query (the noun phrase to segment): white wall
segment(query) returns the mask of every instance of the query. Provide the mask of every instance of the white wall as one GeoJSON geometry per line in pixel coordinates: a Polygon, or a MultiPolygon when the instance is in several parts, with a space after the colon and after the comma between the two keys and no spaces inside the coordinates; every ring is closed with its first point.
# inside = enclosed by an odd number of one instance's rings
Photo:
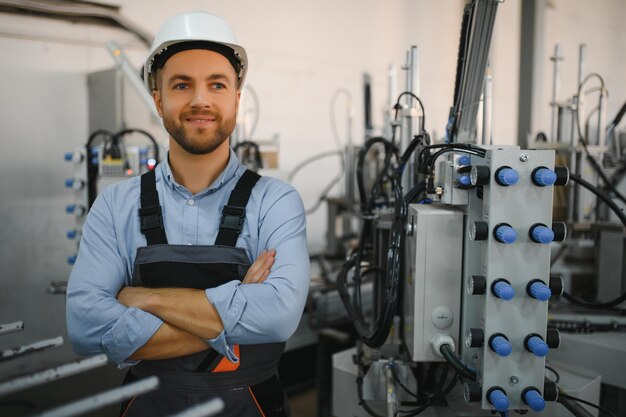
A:
{"type": "MultiPolygon", "coordinates": [[[[559,82],[560,86],[557,101],[562,102],[576,93],[578,78],[578,52],[580,43],[586,44],[586,62],[584,75],[597,71],[604,79],[609,92],[607,122],[613,118],[626,99],[626,2],[622,0],[550,0],[545,3],[544,25],[541,29],[544,34],[540,66],[543,71],[539,75],[539,83],[534,90],[532,132],[543,131],[550,132],[550,106],[552,87],[552,64],[549,59],[553,54],[555,44],[559,43],[564,59],[561,63],[559,82]]],[[[588,87],[598,84],[594,82],[589,82],[588,87]]],[[[590,95],[593,100],[598,95],[590,95]]]]}

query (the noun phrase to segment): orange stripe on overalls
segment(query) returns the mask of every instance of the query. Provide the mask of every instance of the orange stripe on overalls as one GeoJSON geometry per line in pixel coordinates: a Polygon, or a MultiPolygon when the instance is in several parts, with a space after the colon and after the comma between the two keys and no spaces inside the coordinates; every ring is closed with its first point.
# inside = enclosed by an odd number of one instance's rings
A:
{"type": "Polygon", "coordinates": [[[234,347],[234,353],[240,360],[236,363],[231,362],[225,357],[222,358],[218,364],[212,371],[214,373],[224,372],[228,372],[236,370],[239,366],[241,362],[240,353],[239,345],[237,343],[234,347]]]}

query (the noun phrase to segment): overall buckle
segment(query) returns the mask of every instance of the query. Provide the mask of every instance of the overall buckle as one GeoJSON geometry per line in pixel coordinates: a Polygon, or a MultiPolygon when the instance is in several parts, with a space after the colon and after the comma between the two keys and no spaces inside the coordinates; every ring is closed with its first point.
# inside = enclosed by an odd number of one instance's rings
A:
{"type": "Polygon", "coordinates": [[[222,211],[222,218],[220,224],[220,228],[229,229],[233,230],[240,231],[244,222],[245,218],[245,208],[233,206],[225,205],[222,211]]]}
{"type": "Polygon", "coordinates": [[[160,206],[155,206],[157,207],[139,208],[140,224],[141,232],[144,233],[151,230],[158,229],[163,229],[163,220],[162,211],[160,206]]]}

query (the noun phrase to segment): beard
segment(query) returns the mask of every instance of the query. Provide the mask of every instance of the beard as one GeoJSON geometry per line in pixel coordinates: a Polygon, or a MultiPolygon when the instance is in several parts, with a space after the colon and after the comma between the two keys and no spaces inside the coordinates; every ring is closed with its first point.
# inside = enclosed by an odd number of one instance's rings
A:
{"type": "Polygon", "coordinates": [[[225,119],[220,115],[212,112],[200,111],[191,111],[183,113],[177,118],[164,116],[163,120],[165,128],[178,145],[190,154],[199,155],[209,154],[219,147],[222,143],[228,139],[235,127],[236,121],[235,117],[225,119]],[[187,125],[184,122],[188,116],[209,116],[215,119],[214,128],[200,128],[187,125]]]}

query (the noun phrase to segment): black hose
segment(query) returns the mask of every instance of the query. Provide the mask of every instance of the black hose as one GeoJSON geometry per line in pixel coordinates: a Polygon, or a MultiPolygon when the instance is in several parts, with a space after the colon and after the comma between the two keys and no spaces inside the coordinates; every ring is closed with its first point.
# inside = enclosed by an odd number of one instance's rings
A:
{"type": "Polygon", "coordinates": [[[236,144],[233,149],[236,154],[240,148],[252,148],[254,155],[254,161],[257,169],[263,168],[263,163],[259,147],[257,143],[252,141],[243,141],[236,144]]]}
{"type": "Polygon", "coordinates": [[[130,129],[125,129],[118,132],[113,136],[113,141],[115,142],[120,139],[129,134],[134,133],[138,133],[144,135],[151,143],[153,148],[154,158],[158,164],[159,160],[160,162],[159,148],[158,144],[155,139],[151,134],[146,131],[141,129],[132,128],[130,129]]]}
{"type": "Polygon", "coordinates": [[[569,177],[574,181],[593,193],[611,208],[611,209],[618,217],[624,226],[626,227],[626,216],[621,208],[614,203],[611,198],[590,183],[578,176],[574,174],[570,173],[569,177]]]}
{"type": "MultiPolygon", "coordinates": [[[[570,179],[571,179],[593,193],[611,208],[612,211],[617,215],[624,226],[626,227],[626,216],[620,207],[618,206],[604,193],[585,180],[578,176],[570,173],[570,179]]],[[[607,302],[595,303],[586,302],[577,298],[566,292],[564,292],[562,296],[571,303],[578,306],[593,309],[605,309],[614,307],[626,301],[626,292],[615,299],[607,302]]]]}

